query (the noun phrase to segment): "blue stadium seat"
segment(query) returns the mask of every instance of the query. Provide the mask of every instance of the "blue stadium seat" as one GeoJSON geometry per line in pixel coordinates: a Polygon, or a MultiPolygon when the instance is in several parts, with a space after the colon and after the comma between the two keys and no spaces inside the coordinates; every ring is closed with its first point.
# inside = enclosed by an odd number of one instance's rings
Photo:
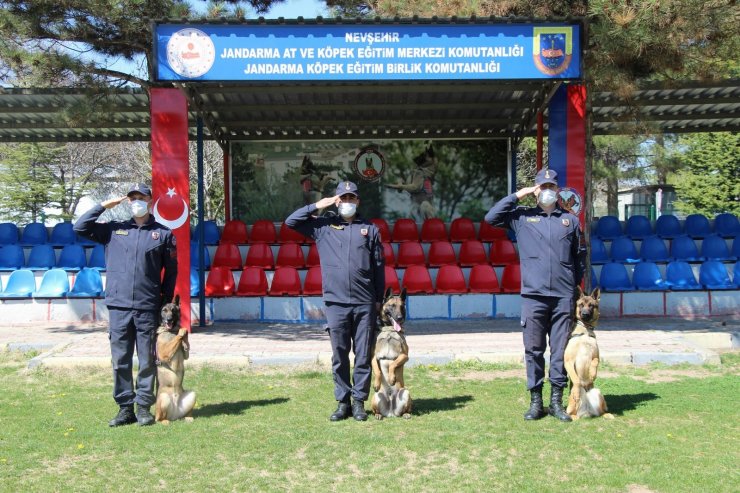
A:
{"type": "Polygon", "coordinates": [[[703,238],[711,234],[710,224],[706,216],[702,214],[691,214],[686,217],[684,224],[684,230],[687,235],[693,238],[703,238]]]}
{"type": "Polygon", "coordinates": [[[83,246],[76,244],[70,244],[63,247],[55,267],[70,271],[75,271],[83,269],[87,264],[86,254],[83,246]]]}
{"type": "Polygon", "coordinates": [[[5,222],[7,223],[0,223],[0,245],[13,244],[18,243],[19,239],[19,234],[18,229],[15,223],[5,222]]]}
{"type": "Polygon", "coordinates": [[[670,261],[666,268],[666,280],[672,290],[699,290],[703,288],[696,280],[694,273],[690,264],[684,261],[670,261]]]}
{"type": "Polygon", "coordinates": [[[702,243],[700,255],[708,260],[737,260],[737,257],[732,256],[724,238],[715,234],[710,234],[702,240],[702,243]]]}
{"type": "Polygon", "coordinates": [[[62,222],[54,225],[48,243],[56,247],[63,247],[63,246],[76,243],[76,235],[73,229],[73,224],[70,222],[62,222]]]}
{"type": "Polygon", "coordinates": [[[651,262],[668,262],[670,259],[667,247],[666,246],[665,241],[657,236],[653,235],[647,237],[642,240],[640,251],[640,256],[643,260],[651,262]]]}
{"type": "Polygon", "coordinates": [[[702,261],[705,259],[700,256],[696,244],[693,239],[686,235],[682,235],[675,238],[671,241],[670,254],[671,259],[676,260],[681,260],[689,262],[702,261]]]}
{"type": "Polygon", "coordinates": [[[92,249],[90,255],[87,265],[89,267],[101,271],[106,271],[105,256],[105,246],[101,244],[96,244],[92,249]]]}
{"type": "Polygon", "coordinates": [[[591,264],[602,264],[607,263],[609,260],[608,254],[604,242],[598,238],[592,236],[590,241],[591,247],[591,264]]]}
{"type": "Polygon", "coordinates": [[[653,262],[639,262],[635,267],[632,278],[633,284],[638,290],[669,290],[669,285],[663,278],[657,265],[653,262]]]}
{"type": "Polygon", "coordinates": [[[31,246],[48,243],[48,233],[44,224],[40,223],[30,223],[23,228],[21,239],[21,244],[24,246],[31,246]]]}
{"type": "Polygon", "coordinates": [[[62,269],[53,268],[45,272],[43,276],[39,288],[31,295],[35,298],[64,297],[69,291],[69,282],[67,272],[62,269]]]}
{"type": "Polygon", "coordinates": [[[676,216],[672,215],[663,215],[658,217],[656,221],[655,231],[658,236],[665,239],[671,239],[679,236],[683,234],[680,222],[676,216]]]}
{"type": "Polygon", "coordinates": [[[598,220],[595,231],[596,236],[603,240],[611,240],[623,235],[622,226],[618,218],[614,216],[601,216],[598,220]]]}
{"type": "Polygon", "coordinates": [[[628,237],[624,236],[620,236],[611,242],[610,257],[612,261],[626,263],[636,263],[640,261],[640,257],[632,240],[628,237]]]}
{"type": "Polygon", "coordinates": [[[76,243],[83,246],[89,247],[93,246],[98,245],[98,243],[94,241],[84,237],[80,235],[76,235],[75,238],[75,243],[76,243]]]}
{"type": "Polygon", "coordinates": [[[23,248],[19,245],[15,244],[10,244],[0,247],[0,271],[12,271],[24,267],[25,263],[24,252],[23,248]]]}
{"type": "Polygon", "coordinates": [[[722,262],[714,260],[707,260],[701,264],[700,271],[699,282],[707,289],[715,290],[718,289],[736,289],[735,285],[731,280],[726,267],[722,262]]]}
{"type": "Polygon", "coordinates": [[[642,239],[654,235],[650,221],[646,216],[640,215],[635,215],[630,217],[629,217],[626,223],[626,235],[633,239],[642,239]]]}
{"type": "Polygon", "coordinates": [[[600,287],[598,276],[597,276],[595,271],[592,266],[591,269],[591,288],[592,290],[596,288],[600,287]]]}
{"type": "MultiPolygon", "coordinates": [[[[215,221],[211,220],[203,220],[204,242],[207,245],[218,245],[220,238],[220,232],[218,227],[215,221]]],[[[199,232],[201,225],[199,224],[193,228],[192,233],[192,239],[197,242],[199,238],[199,232]]]]}
{"type": "Polygon", "coordinates": [[[32,271],[25,269],[19,269],[12,272],[9,277],[7,284],[4,290],[0,293],[0,297],[5,298],[26,298],[31,296],[31,295],[36,289],[35,277],[32,271]]]}
{"type": "MultiPolygon", "coordinates": [[[[199,268],[199,254],[198,243],[199,242],[195,241],[190,243],[190,266],[196,269],[199,268]]],[[[209,270],[211,265],[210,253],[204,244],[203,249],[204,256],[203,254],[204,266],[205,270],[209,270]]]]}
{"type": "Polygon", "coordinates": [[[737,288],[740,288],[740,260],[734,264],[733,271],[733,279],[734,283],[737,288]]]}
{"type": "Polygon", "coordinates": [[[33,270],[47,270],[56,267],[56,257],[54,249],[51,245],[45,244],[40,244],[32,246],[25,268],[33,270]]]}
{"type": "Polygon", "coordinates": [[[66,295],[69,297],[84,297],[86,298],[101,297],[103,292],[102,280],[100,272],[98,270],[89,268],[83,268],[76,276],[71,291],[66,295]]]}
{"type": "Polygon", "coordinates": [[[716,216],[714,222],[714,232],[719,235],[726,238],[735,238],[740,237],[740,222],[735,214],[727,213],[721,213],[716,216]]]}
{"type": "Polygon", "coordinates": [[[199,281],[199,277],[197,269],[190,269],[190,285],[191,283],[190,289],[191,297],[195,297],[199,296],[200,289],[199,288],[200,284],[199,281]]]}
{"type": "Polygon", "coordinates": [[[617,262],[612,262],[602,265],[601,272],[599,281],[599,285],[602,290],[609,291],[634,291],[635,289],[630,280],[624,264],[617,262]]]}
{"type": "Polygon", "coordinates": [[[740,236],[739,236],[734,239],[732,248],[731,252],[731,256],[733,256],[739,260],[740,260],[740,236]]]}

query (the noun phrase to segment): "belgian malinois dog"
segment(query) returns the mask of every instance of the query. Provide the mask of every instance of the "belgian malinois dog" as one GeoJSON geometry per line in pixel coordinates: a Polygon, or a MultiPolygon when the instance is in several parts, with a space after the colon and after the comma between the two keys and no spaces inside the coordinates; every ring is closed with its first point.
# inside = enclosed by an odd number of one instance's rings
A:
{"type": "Polygon", "coordinates": [[[594,387],[599,363],[599,350],[594,332],[599,318],[599,307],[600,291],[597,287],[590,295],[586,295],[578,285],[579,298],[576,303],[575,323],[565,350],[564,357],[565,368],[569,378],[571,386],[566,412],[573,418],[604,416],[610,418],[614,417],[607,413],[607,408],[605,400],[599,389],[594,387]]]}
{"type": "Polygon", "coordinates": [[[161,310],[161,324],[157,331],[157,340],[156,344],[158,369],[157,374],[158,387],[156,401],[155,420],[168,425],[170,421],[183,418],[187,421],[192,421],[192,410],[196,401],[196,394],[191,391],[185,391],[182,386],[185,372],[184,360],[189,358],[188,330],[179,326],[180,318],[179,295],[175,297],[174,303],[166,303],[161,310]]]}
{"type": "Polygon", "coordinates": [[[384,301],[380,316],[383,326],[377,336],[372,361],[372,366],[374,375],[373,386],[375,393],[372,400],[372,409],[376,419],[380,420],[384,417],[402,417],[411,418],[412,400],[408,391],[404,386],[404,365],[409,359],[409,349],[405,338],[403,326],[406,314],[406,291],[404,287],[400,295],[392,295],[392,291],[389,287],[385,292],[384,301]]]}

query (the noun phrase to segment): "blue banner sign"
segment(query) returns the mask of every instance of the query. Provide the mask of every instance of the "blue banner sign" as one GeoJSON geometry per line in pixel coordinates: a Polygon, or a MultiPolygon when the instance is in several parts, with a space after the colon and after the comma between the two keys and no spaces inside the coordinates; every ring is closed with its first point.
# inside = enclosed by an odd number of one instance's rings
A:
{"type": "Polygon", "coordinates": [[[160,81],[286,81],[477,80],[577,79],[581,76],[581,29],[579,24],[377,25],[229,25],[159,24],[155,28],[156,79],[160,81]]]}

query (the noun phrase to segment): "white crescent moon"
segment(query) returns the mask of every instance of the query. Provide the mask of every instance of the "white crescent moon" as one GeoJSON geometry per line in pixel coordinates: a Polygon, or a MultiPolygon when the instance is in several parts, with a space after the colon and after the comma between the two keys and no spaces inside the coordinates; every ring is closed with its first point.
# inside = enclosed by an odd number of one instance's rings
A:
{"type": "Polygon", "coordinates": [[[188,220],[189,216],[189,212],[188,207],[184,200],[185,199],[181,199],[183,202],[183,212],[181,216],[175,220],[169,220],[165,219],[159,214],[158,209],[158,205],[159,199],[156,200],[152,213],[157,222],[169,228],[173,231],[181,226],[188,220]]]}

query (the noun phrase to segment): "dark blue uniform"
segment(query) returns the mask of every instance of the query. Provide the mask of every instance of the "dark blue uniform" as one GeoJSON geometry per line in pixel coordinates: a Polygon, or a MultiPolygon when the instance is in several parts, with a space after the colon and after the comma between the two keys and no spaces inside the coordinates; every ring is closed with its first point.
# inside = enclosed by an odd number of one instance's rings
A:
{"type": "Polygon", "coordinates": [[[531,208],[517,207],[518,199],[514,193],[495,204],[485,216],[485,221],[492,225],[509,228],[516,233],[521,267],[522,324],[527,368],[527,386],[529,390],[541,388],[544,380],[546,337],[550,336],[550,367],[549,378],[552,386],[562,388],[566,386],[567,380],[563,362],[563,355],[571,327],[575,288],[583,278],[586,250],[577,216],[556,207],[551,214],[545,213],[539,206],[531,208]]]}
{"type": "Polygon", "coordinates": [[[154,386],[156,371],[154,352],[154,344],[160,309],[163,303],[170,301],[173,297],[177,274],[176,240],[170,229],[158,223],[150,216],[148,222],[139,227],[133,219],[121,222],[100,223],[95,222],[106,209],[99,204],[81,216],[73,228],[80,235],[105,245],[106,273],[105,302],[109,310],[109,331],[114,379],[114,397],[119,406],[131,406],[134,402],[146,408],[155,402],[154,386]],[[132,378],[134,344],[136,348],[139,366],[135,393],[132,378]]]}
{"type": "Polygon", "coordinates": [[[311,216],[317,209],[314,203],[294,211],[285,221],[287,226],[307,236],[315,239],[320,258],[322,276],[323,296],[333,354],[333,374],[335,385],[335,399],[340,402],[348,402],[351,394],[352,398],[359,401],[366,401],[369,393],[371,370],[370,364],[376,316],[375,303],[382,302],[385,285],[384,258],[379,231],[375,225],[357,216],[350,224],[340,216],[330,217],[317,217],[311,216]],[[350,383],[349,351],[353,343],[355,358],[353,384],[350,383]]]}

